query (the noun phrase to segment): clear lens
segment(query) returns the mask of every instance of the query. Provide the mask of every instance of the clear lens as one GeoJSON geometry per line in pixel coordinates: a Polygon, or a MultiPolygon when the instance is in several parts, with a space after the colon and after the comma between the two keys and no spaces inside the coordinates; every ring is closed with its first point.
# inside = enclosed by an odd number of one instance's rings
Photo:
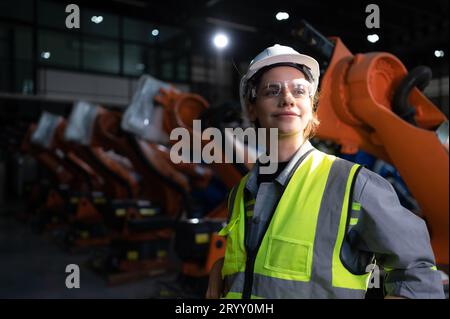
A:
{"type": "Polygon", "coordinates": [[[306,79],[295,79],[287,81],[274,81],[268,82],[262,85],[257,92],[255,91],[252,92],[255,97],[268,98],[277,97],[283,92],[289,91],[294,98],[299,99],[304,98],[311,97],[312,93],[312,85],[306,79]]]}

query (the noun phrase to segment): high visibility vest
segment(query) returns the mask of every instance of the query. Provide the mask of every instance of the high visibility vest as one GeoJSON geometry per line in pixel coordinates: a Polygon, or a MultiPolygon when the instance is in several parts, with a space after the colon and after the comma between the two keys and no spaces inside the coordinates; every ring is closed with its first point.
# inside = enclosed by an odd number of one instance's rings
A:
{"type": "Polygon", "coordinates": [[[352,274],[343,264],[340,257],[341,248],[346,234],[350,216],[349,212],[352,191],[359,165],[313,150],[296,169],[284,190],[257,251],[252,254],[247,254],[244,238],[245,226],[245,215],[244,190],[248,175],[243,178],[237,188],[230,221],[220,234],[227,237],[225,257],[221,275],[229,288],[226,298],[319,298],[364,298],[370,277],[370,272],[361,274],[352,274]]]}

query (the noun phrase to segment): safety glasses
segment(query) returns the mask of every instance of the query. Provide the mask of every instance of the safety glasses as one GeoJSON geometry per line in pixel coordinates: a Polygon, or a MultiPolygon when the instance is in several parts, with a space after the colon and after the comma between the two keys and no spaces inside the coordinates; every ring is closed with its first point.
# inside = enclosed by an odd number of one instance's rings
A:
{"type": "Polygon", "coordinates": [[[253,88],[251,92],[253,98],[259,97],[260,98],[272,98],[277,97],[283,92],[289,91],[294,98],[298,99],[302,99],[307,98],[312,96],[312,84],[302,77],[301,79],[296,79],[285,81],[271,81],[260,85],[259,89],[253,88]]]}

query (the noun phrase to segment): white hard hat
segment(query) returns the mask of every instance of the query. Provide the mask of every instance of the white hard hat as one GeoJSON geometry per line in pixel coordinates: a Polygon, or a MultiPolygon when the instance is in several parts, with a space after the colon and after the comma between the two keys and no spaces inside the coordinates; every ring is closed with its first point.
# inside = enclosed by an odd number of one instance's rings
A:
{"type": "Polygon", "coordinates": [[[300,65],[304,65],[310,69],[312,76],[312,95],[315,94],[318,87],[320,74],[319,63],[313,58],[307,55],[304,55],[299,53],[290,47],[277,44],[267,48],[255,57],[250,63],[248,71],[242,78],[240,84],[240,100],[243,110],[245,110],[245,101],[246,87],[249,79],[251,79],[261,68],[271,65],[281,63],[291,63],[300,65]]]}

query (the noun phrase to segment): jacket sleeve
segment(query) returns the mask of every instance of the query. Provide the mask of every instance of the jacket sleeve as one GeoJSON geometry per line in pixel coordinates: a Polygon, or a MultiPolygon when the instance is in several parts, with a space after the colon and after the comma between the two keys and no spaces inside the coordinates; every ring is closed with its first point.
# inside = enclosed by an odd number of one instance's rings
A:
{"type": "Polygon", "coordinates": [[[379,175],[363,168],[358,175],[355,186],[352,200],[360,203],[360,210],[356,225],[352,229],[356,234],[354,242],[350,244],[359,251],[373,253],[377,263],[383,267],[386,273],[385,283],[384,287],[387,295],[409,298],[444,298],[444,292],[440,272],[436,270],[434,254],[431,247],[429,234],[424,220],[402,206],[391,184],[379,175]]]}

